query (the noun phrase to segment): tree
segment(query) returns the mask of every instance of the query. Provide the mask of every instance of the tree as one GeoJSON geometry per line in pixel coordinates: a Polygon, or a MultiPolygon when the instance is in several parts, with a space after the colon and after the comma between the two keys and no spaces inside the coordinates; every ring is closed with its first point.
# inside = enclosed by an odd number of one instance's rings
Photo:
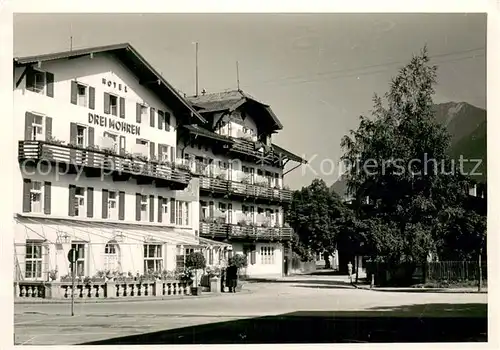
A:
{"type": "MultiPolygon", "coordinates": [[[[315,179],[310,185],[294,192],[292,202],[287,214],[287,219],[294,231],[295,235],[292,241],[292,249],[304,260],[312,260],[312,252],[323,251],[327,252],[328,256],[332,255],[336,248],[336,237],[338,230],[335,221],[340,217],[343,210],[343,204],[339,196],[328,188],[325,182],[319,179],[315,179]]],[[[327,268],[329,268],[329,258],[327,261],[327,268]]]]}
{"type": "Polygon", "coordinates": [[[355,197],[355,210],[359,228],[363,233],[363,238],[373,258],[396,264],[407,262],[413,263],[425,261],[429,254],[437,251],[443,213],[452,207],[459,207],[466,197],[467,180],[448,156],[450,138],[445,128],[435,120],[432,107],[437,67],[430,65],[426,47],[420,54],[413,57],[410,63],[401,69],[391,82],[389,91],[384,95],[385,99],[375,95],[371,118],[361,117],[358,129],[343,138],[341,144],[345,152],[342,158],[348,167],[346,174],[348,189],[355,197]],[[367,197],[370,201],[369,213],[363,205],[367,197]]]}

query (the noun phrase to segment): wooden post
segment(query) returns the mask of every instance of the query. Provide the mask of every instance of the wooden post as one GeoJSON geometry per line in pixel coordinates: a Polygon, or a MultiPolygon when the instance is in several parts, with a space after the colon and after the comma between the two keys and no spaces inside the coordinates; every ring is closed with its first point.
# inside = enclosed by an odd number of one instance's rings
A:
{"type": "Polygon", "coordinates": [[[371,276],[371,280],[370,287],[371,290],[374,286],[374,275],[372,272],[371,276]]]}

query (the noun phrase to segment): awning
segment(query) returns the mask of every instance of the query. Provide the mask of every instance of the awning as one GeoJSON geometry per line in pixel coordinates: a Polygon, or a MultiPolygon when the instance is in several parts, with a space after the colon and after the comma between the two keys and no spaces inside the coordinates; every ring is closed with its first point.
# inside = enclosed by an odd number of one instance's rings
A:
{"type": "MultiPolygon", "coordinates": [[[[78,240],[87,242],[91,242],[93,237],[99,237],[104,240],[118,240],[118,238],[125,239],[129,242],[139,244],[147,242],[158,242],[179,245],[195,245],[199,244],[198,239],[191,234],[182,232],[170,227],[153,226],[136,224],[107,223],[101,222],[46,218],[18,215],[16,222],[22,226],[15,229],[18,230],[23,230],[27,239],[41,239],[46,240],[50,243],[61,243],[66,240],[78,240]],[[56,241],[51,240],[52,237],[57,237],[56,241]]],[[[22,232],[15,232],[19,234],[22,232]]]]}
{"type": "Polygon", "coordinates": [[[199,239],[199,244],[203,246],[213,246],[223,248],[232,248],[232,245],[228,243],[217,241],[201,237],[199,239]]]}

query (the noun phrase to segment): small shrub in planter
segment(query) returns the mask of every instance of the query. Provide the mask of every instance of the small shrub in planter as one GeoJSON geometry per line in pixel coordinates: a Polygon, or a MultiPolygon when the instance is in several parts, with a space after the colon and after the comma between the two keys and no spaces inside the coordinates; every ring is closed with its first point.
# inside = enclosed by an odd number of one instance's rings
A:
{"type": "Polygon", "coordinates": [[[201,293],[200,283],[200,279],[198,275],[198,270],[204,270],[206,266],[206,262],[205,258],[203,254],[199,252],[194,252],[186,257],[186,261],[185,266],[190,270],[195,272],[195,279],[193,285],[192,291],[194,295],[200,295],[201,293]]]}

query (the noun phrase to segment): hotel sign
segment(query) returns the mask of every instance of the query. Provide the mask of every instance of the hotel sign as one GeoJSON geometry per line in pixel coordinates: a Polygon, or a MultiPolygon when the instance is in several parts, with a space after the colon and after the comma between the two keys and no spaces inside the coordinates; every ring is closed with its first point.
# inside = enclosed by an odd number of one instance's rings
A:
{"type": "Polygon", "coordinates": [[[140,136],[140,126],[132,124],[113,118],[105,116],[101,116],[97,114],[89,113],[88,116],[88,123],[92,125],[96,125],[114,130],[119,131],[130,134],[140,136]]]}
{"type": "Polygon", "coordinates": [[[122,83],[117,83],[113,81],[109,80],[105,79],[107,78],[102,78],[102,84],[107,86],[109,87],[118,88],[119,92],[120,91],[128,92],[127,86],[120,84],[122,83]]]}

